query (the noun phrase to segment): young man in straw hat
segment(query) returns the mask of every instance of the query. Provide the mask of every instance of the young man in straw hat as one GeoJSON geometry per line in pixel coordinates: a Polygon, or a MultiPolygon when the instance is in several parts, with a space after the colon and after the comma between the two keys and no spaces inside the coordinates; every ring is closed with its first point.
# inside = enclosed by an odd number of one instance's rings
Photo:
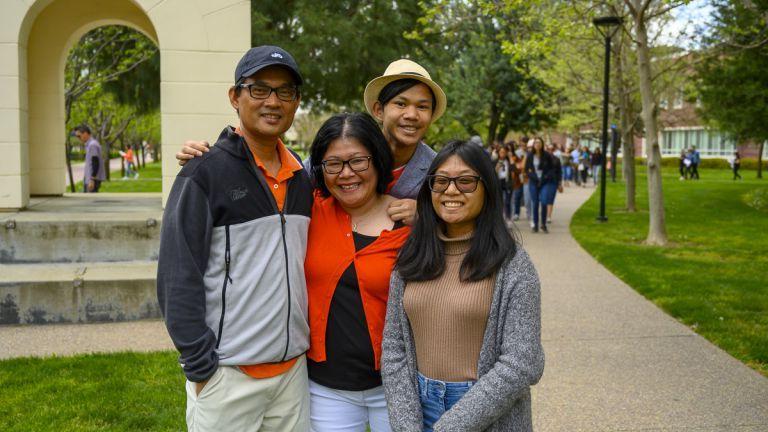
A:
{"type": "MultiPolygon", "coordinates": [[[[415,214],[415,198],[424,179],[428,168],[435,155],[434,151],[422,141],[430,125],[444,114],[447,104],[445,93],[438,84],[433,81],[427,70],[412,60],[402,59],[393,62],[389,65],[382,76],[375,78],[368,83],[364,92],[364,103],[367,110],[380,124],[394,156],[393,181],[387,193],[400,199],[392,203],[388,211],[393,220],[403,220],[408,224],[415,214]]],[[[204,141],[187,141],[176,157],[181,165],[209,150],[208,143],[204,141]]]]}

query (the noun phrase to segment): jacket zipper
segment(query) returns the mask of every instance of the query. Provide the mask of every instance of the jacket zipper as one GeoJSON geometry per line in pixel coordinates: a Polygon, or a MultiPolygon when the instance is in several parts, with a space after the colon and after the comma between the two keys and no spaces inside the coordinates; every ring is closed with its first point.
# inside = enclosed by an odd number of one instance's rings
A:
{"type": "Polygon", "coordinates": [[[291,291],[288,261],[288,254],[286,242],[286,220],[282,210],[279,213],[281,221],[281,228],[283,248],[284,252],[286,281],[288,300],[288,310],[286,324],[286,344],[284,353],[281,361],[285,361],[288,351],[290,340],[290,328],[291,306],[291,291]]]}
{"type": "Polygon", "coordinates": [[[221,297],[221,312],[218,333],[216,345],[216,349],[218,349],[221,341],[225,317],[226,301],[226,291],[228,283],[232,284],[232,280],[230,276],[230,226],[226,224],[225,229],[225,275],[221,297]]]}

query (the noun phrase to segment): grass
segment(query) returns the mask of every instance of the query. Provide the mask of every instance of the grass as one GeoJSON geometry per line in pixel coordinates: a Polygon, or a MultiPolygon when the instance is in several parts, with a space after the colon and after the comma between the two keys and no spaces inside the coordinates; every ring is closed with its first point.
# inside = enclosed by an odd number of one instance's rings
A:
{"type": "Polygon", "coordinates": [[[185,429],[185,380],[177,361],[177,352],[129,353],[80,355],[72,357],[32,358],[13,359],[0,362],[0,431],[134,431],[141,430],[164,431],[179,431],[185,429]]]}
{"type": "Polygon", "coordinates": [[[742,172],[744,181],[734,182],[729,170],[701,169],[701,181],[679,181],[676,170],[663,170],[663,181],[667,228],[670,244],[666,247],[647,246],[643,242],[647,234],[648,222],[646,177],[644,168],[638,166],[637,213],[627,213],[623,207],[625,196],[623,183],[607,183],[607,215],[610,222],[603,224],[596,222],[599,194],[594,194],[576,213],[571,223],[571,233],[585,249],[616,275],[668,313],[732,355],[768,377],[768,212],[754,204],[756,196],[765,197],[766,180],[756,180],[753,171],[742,172]]]}
{"type": "MultiPolygon", "coordinates": [[[[145,168],[139,169],[139,179],[122,179],[120,171],[112,171],[110,175],[112,180],[103,182],[99,192],[116,192],[120,193],[129,192],[162,192],[161,162],[146,163],[145,168]]],[[[80,192],[83,188],[82,180],[76,184],[76,190],[80,192]]]]}

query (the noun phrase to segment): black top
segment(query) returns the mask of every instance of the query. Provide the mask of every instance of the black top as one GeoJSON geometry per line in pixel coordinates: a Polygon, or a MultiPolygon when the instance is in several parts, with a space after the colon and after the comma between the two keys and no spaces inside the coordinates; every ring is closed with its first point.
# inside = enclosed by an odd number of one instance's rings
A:
{"type": "MultiPolygon", "coordinates": [[[[363,306],[354,264],[352,262],[343,273],[334,292],[329,311],[326,332],[326,362],[315,362],[307,357],[309,378],[320,385],[339,390],[356,391],[368,390],[382,385],[381,374],[375,368],[374,353],[363,306]]],[[[353,232],[356,252],[373,243],[379,237],[363,235],[353,232]]],[[[398,221],[392,229],[400,228],[404,225],[398,221]]]]}

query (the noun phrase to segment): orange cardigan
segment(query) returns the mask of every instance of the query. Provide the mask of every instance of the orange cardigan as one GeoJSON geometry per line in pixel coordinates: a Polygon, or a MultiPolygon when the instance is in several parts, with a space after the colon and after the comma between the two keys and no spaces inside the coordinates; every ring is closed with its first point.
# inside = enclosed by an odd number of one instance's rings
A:
{"type": "Polygon", "coordinates": [[[374,353],[376,370],[380,370],[381,346],[389,287],[390,274],[395,263],[398,252],[410,233],[410,228],[404,227],[392,231],[386,230],[370,245],[356,252],[351,227],[350,217],[332,197],[324,198],[316,195],[309,229],[307,253],[305,261],[305,273],[307,284],[310,333],[310,346],[307,356],[318,363],[326,360],[325,340],[328,314],[335,289],[343,273],[350,264],[354,263],[364,310],[374,353]]]}

